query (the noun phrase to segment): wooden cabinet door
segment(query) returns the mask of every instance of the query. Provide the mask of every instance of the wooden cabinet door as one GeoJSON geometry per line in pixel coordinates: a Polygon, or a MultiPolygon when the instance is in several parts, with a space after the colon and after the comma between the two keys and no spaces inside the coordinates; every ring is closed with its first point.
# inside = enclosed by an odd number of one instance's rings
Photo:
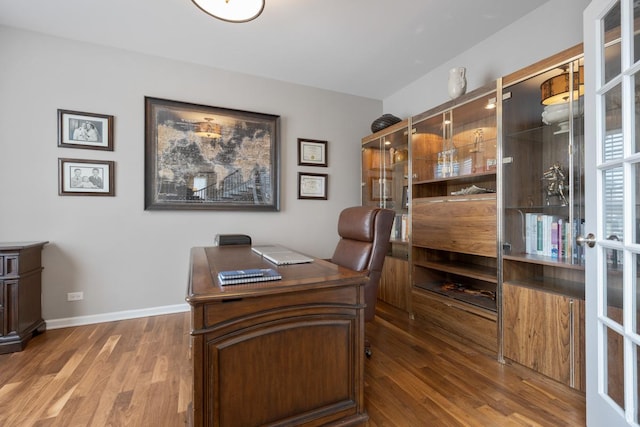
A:
{"type": "Polygon", "coordinates": [[[505,283],[503,287],[504,353],[505,357],[570,386],[577,388],[583,388],[581,337],[583,328],[580,323],[583,316],[583,302],[566,296],[505,283]]]}
{"type": "Polygon", "coordinates": [[[378,298],[383,301],[405,311],[409,311],[409,305],[410,291],[409,278],[408,261],[402,259],[391,257],[386,257],[382,272],[378,294],[378,298]]]}

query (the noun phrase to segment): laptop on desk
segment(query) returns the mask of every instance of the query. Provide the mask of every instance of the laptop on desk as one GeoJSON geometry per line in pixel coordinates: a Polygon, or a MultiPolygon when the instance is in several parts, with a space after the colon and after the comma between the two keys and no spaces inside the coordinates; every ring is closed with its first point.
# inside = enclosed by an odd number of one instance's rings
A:
{"type": "Polygon", "coordinates": [[[278,245],[257,245],[252,247],[252,250],[259,255],[271,262],[277,265],[286,265],[291,264],[310,263],[314,259],[307,256],[291,250],[285,247],[278,245]]]}

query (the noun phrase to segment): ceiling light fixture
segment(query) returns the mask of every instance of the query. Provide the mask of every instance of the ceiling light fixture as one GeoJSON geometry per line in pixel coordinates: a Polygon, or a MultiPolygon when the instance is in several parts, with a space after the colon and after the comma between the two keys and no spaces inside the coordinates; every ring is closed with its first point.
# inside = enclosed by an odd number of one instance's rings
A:
{"type": "MultiPolygon", "coordinates": [[[[569,71],[565,69],[563,73],[555,76],[543,82],[540,87],[541,91],[541,103],[544,105],[550,105],[568,101],[570,97],[569,90],[570,92],[569,85],[570,75],[569,71]]],[[[578,70],[573,72],[573,101],[584,94],[584,67],[580,66],[578,70]]]]}
{"type": "Polygon", "coordinates": [[[265,4],[265,0],[192,0],[193,3],[204,12],[218,19],[228,22],[237,23],[248,22],[258,17],[263,11],[265,4]]]}

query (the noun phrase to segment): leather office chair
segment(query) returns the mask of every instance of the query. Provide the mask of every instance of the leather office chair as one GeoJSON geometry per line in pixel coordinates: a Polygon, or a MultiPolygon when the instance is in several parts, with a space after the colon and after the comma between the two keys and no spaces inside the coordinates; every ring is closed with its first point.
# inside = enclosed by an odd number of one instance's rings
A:
{"type": "MultiPolygon", "coordinates": [[[[336,264],[358,271],[366,271],[369,279],[364,288],[366,306],[365,311],[365,323],[374,319],[379,283],[384,262],[388,249],[392,225],[396,213],[391,210],[365,206],[345,208],[340,214],[338,222],[338,233],[341,238],[330,261],[336,264]]],[[[368,358],[372,355],[369,342],[365,338],[365,353],[368,358]]]]}

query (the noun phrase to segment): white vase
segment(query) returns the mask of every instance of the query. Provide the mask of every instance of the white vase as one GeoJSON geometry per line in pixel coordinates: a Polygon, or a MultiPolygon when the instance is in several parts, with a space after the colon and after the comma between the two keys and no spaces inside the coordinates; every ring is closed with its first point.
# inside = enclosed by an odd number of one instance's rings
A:
{"type": "Polygon", "coordinates": [[[454,67],[449,70],[448,89],[449,96],[454,99],[464,94],[466,90],[466,76],[465,78],[466,70],[464,67],[454,67]]]}

